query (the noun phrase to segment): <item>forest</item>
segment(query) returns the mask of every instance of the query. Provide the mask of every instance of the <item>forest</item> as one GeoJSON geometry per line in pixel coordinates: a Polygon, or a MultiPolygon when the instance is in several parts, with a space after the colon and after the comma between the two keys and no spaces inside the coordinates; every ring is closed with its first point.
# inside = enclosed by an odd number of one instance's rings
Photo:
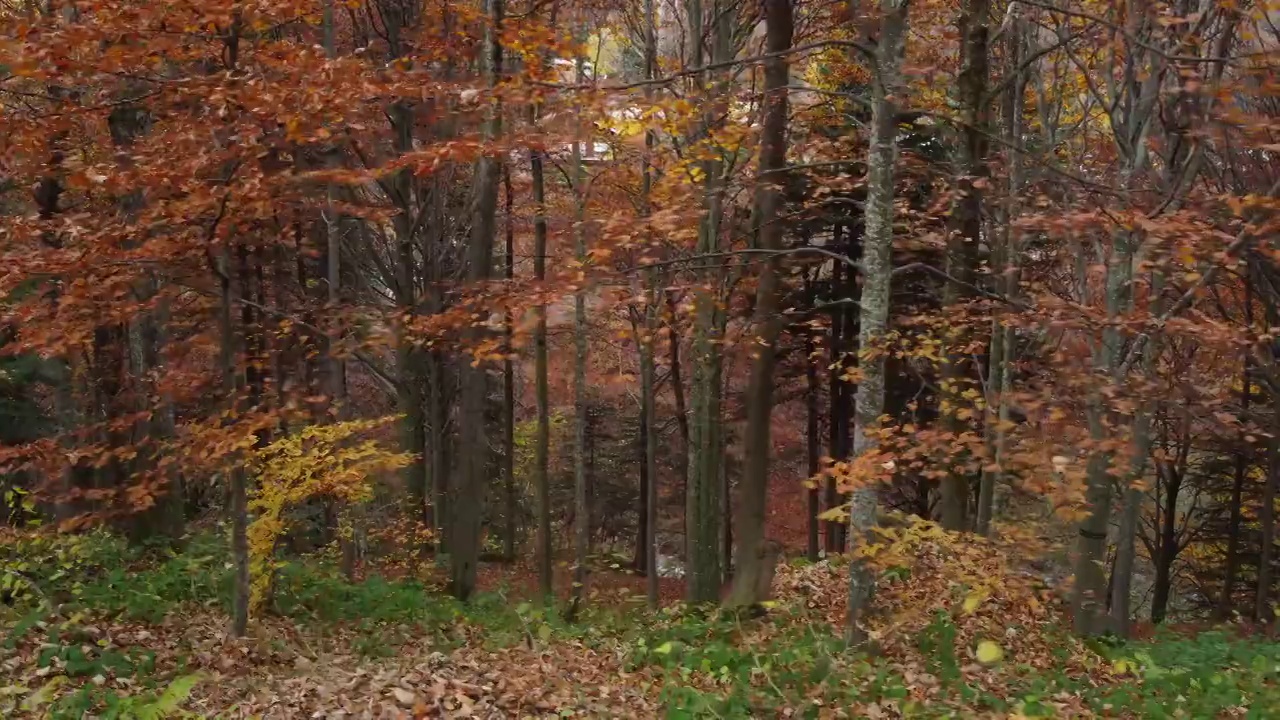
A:
{"type": "Polygon", "coordinates": [[[0,716],[20,718],[990,717],[1271,718],[1280,710],[1280,1],[1246,0],[0,0],[0,716]]]}

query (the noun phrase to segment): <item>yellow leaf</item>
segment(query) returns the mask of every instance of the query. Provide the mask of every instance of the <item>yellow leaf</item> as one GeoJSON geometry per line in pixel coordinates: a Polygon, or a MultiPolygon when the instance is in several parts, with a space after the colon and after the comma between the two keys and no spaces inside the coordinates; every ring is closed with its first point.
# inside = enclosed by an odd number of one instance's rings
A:
{"type": "Polygon", "coordinates": [[[1113,664],[1113,670],[1116,674],[1121,675],[1126,674],[1130,668],[1129,667],[1129,663],[1123,659],[1118,659],[1113,664]]]}
{"type": "Polygon", "coordinates": [[[985,640],[978,643],[976,654],[978,660],[985,664],[992,664],[1000,661],[1003,657],[1003,649],[997,644],[989,640],[985,640]]]}
{"type": "Polygon", "coordinates": [[[983,599],[981,594],[976,592],[966,597],[963,604],[963,611],[967,614],[973,613],[980,605],[983,599]]]}
{"type": "Polygon", "coordinates": [[[846,519],[847,514],[843,507],[835,507],[827,510],[820,514],[819,513],[818,519],[828,521],[834,521],[846,519]]]}
{"type": "Polygon", "coordinates": [[[63,684],[67,681],[67,676],[59,675],[53,677],[44,685],[31,695],[23,700],[21,706],[23,710],[34,711],[47,704],[53,699],[55,691],[63,684]]]}

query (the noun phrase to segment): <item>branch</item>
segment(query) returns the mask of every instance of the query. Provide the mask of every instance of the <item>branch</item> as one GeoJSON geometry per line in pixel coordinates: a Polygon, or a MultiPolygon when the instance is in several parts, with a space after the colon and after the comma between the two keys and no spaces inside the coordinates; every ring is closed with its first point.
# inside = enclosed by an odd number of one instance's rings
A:
{"type": "MultiPolygon", "coordinates": [[[[278,318],[285,319],[300,327],[304,328],[320,335],[327,334],[325,330],[294,316],[244,298],[236,298],[237,302],[278,318]]],[[[363,365],[393,394],[399,392],[399,383],[387,373],[380,368],[365,354],[358,350],[354,350],[353,355],[363,365]]],[[[200,293],[206,293],[202,289],[192,286],[185,286],[190,290],[200,293]]]]}
{"type": "MultiPolygon", "coordinates": [[[[705,259],[723,258],[741,255],[764,255],[770,257],[804,254],[816,254],[839,262],[854,270],[863,271],[863,265],[845,255],[819,247],[811,246],[800,247],[776,250],[755,248],[695,255],[676,259],[640,265],[632,271],[646,270],[705,259]]],[[[1032,310],[1033,307],[1015,299],[989,291],[976,285],[960,280],[945,271],[927,264],[916,262],[892,269],[891,276],[895,277],[916,270],[924,271],[977,293],[983,297],[1001,302],[1023,310],[1032,310]]],[[[858,304],[851,300],[841,300],[818,307],[829,307],[835,304],[858,304]]]]}
{"type": "Polygon", "coordinates": [[[1038,2],[1034,0],[1012,0],[1012,2],[1038,8],[1078,19],[1088,20],[1099,24],[1121,35],[1130,43],[1156,54],[1167,62],[1175,62],[1209,64],[1224,63],[1230,62],[1228,58],[1212,56],[1208,57],[1181,55],[1171,55],[1158,47],[1138,38],[1119,25],[1100,16],[1081,11],[1067,9],[1045,2],[1038,2]]]}
{"type": "MultiPolygon", "coordinates": [[[[1221,263],[1212,266],[1194,283],[1184,293],[1171,307],[1155,320],[1156,327],[1160,328],[1170,319],[1191,305],[1197,293],[1216,278],[1225,265],[1221,263]]],[[[1246,220],[1246,225],[1224,251],[1224,261],[1231,258],[1245,248],[1254,239],[1249,225],[1255,218],[1251,217],[1246,220]]],[[[1143,333],[1136,338],[1127,356],[1118,368],[1121,375],[1126,374],[1150,337],[1150,333],[1143,333]]],[[[1280,190],[1280,180],[1277,180],[1266,193],[1266,197],[1275,197],[1280,190]]]]}
{"type": "Polygon", "coordinates": [[[875,49],[861,42],[849,40],[826,40],[793,47],[788,50],[762,54],[713,63],[686,69],[658,78],[617,85],[600,86],[595,84],[581,83],[561,83],[546,81],[535,81],[531,84],[565,90],[582,90],[601,89],[614,91],[634,89],[651,86],[669,84],[683,78],[694,76],[710,71],[727,68],[739,65],[756,64],[768,59],[833,47],[842,47],[854,49],[871,58],[875,58],[875,49]]]}
{"type": "Polygon", "coordinates": [[[914,270],[922,270],[977,293],[984,297],[1004,303],[1023,310],[1032,310],[1033,307],[1025,304],[1020,301],[992,292],[971,283],[959,280],[945,271],[924,263],[917,262],[908,264],[893,270],[891,274],[894,276],[914,270]]]}

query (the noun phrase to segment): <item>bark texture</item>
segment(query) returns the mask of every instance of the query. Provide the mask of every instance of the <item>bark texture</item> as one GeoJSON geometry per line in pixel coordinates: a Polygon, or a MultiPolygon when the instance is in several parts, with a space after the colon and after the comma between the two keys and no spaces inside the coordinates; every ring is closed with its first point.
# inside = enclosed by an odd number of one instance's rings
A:
{"type": "MultiPolygon", "coordinates": [[[[782,282],[779,257],[775,256],[764,263],[756,294],[755,319],[759,334],[746,397],[747,423],[744,440],[745,458],[740,494],[740,513],[737,525],[736,567],[729,604],[741,607],[763,601],[762,589],[766,555],[763,551],[768,483],[772,445],[771,433],[776,345],[784,322],[779,307],[782,282]]],[[[783,242],[783,225],[777,220],[783,200],[781,184],[786,163],[786,129],[788,118],[789,61],[784,55],[792,45],[793,27],[791,0],[769,0],[765,3],[766,51],[769,55],[764,64],[764,115],[756,196],[759,245],[763,250],[780,250],[783,242]]]]}
{"type": "MultiPolygon", "coordinates": [[[[881,0],[881,33],[874,63],[871,132],[868,159],[863,265],[864,281],[860,304],[859,339],[861,379],[857,389],[853,439],[853,455],[855,459],[875,449],[877,444],[873,435],[885,406],[885,355],[881,351],[889,315],[893,237],[895,168],[898,150],[895,95],[901,90],[902,79],[901,66],[908,22],[909,0],[881,0]]],[[[874,578],[864,564],[856,560],[850,564],[849,597],[846,624],[846,638],[851,644],[863,642],[867,637],[861,619],[874,590],[874,578]]],[[[878,491],[873,487],[860,487],[852,492],[850,504],[850,536],[855,543],[866,542],[867,534],[877,521],[878,491]]]]}

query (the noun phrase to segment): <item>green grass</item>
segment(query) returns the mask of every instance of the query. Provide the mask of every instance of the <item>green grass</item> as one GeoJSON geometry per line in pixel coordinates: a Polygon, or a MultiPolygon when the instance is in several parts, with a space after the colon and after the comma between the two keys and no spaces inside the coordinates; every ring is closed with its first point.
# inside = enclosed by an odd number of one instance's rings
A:
{"type": "MultiPolygon", "coordinates": [[[[772,716],[784,708],[798,709],[797,717],[817,716],[818,709],[874,699],[905,704],[910,684],[897,667],[882,659],[849,653],[832,629],[795,608],[777,607],[764,621],[677,606],[654,613],[590,608],[575,624],[566,623],[557,610],[512,600],[505,592],[483,593],[465,606],[418,581],[372,577],[360,583],[348,583],[332,566],[314,560],[285,563],[275,581],[272,611],[322,634],[338,627],[353,634],[356,651],[372,659],[393,655],[401,644],[412,642],[446,650],[468,642],[496,646],[567,640],[623,652],[630,669],[643,669],[666,680],[662,698],[669,718],[772,716]]],[[[103,532],[62,540],[38,540],[25,547],[0,546],[0,560],[13,563],[38,591],[20,592],[4,637],[9,648],[26,636],[42,643],[40,663],[55,664],[69,678],[83,678],[105,673],[136,678],[138,691],[125,698],[89,684],[52,704],[53,717],[140,717],[190,691],[181,668],[156,675],[154,657],[144,648],[97,648],[80,637],[74,622],[49,622],[48,600],[59,602],[59,618],[112,616],[150,623],[195,604],[223,612],[229,605],[230,581],[226,543],[215,534],[191,537],[181,551],[133,548],[103,532]]],[[[1028,717],[1051,717],[1053,696],[1063,692],[1076,694],[1101,716],[1129,713],[1144,718],[1210,718],[1234,712],[1245,718],[1280,717],[1280,644],[1209,631],[1191,638],[1162,633],[1149,641],[1100,646],[1098,660],[1126,673],[1125,681],[1098,687],[1065,671],[1065,650],[1056,667],[1037,670],[1006,657],[1008,684],[997,695],[965,684],[952,620],[943,612],[914,640],[940,687],[930,708],[906,708],[908,717],[942,717],[955,712],[1019,712],[1028,717]]]]}

